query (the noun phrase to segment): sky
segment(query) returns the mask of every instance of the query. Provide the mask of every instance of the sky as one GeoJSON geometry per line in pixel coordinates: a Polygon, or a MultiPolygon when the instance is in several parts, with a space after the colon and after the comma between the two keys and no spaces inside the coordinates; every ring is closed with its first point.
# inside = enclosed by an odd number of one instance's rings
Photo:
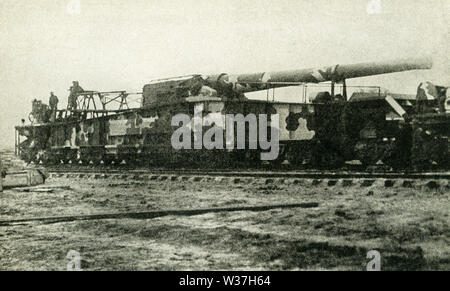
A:
{"type": "Polygon", "coordinates": [[[14,126],[31,111],[31,100],[37,98],[48,102],[49,92],[53,90],[60,100],[59,107],[66,107],[68,90],[73,80],[78,80],[84,89],[101,91],[118,90],[141,92],[144,84],[153,79],[191,74],[230,73],[242,73],[287,70],[341,64],[386,60],[407,57],[432,56],[435,64],[433,70],[407,72],[354,79],[348,85],[378,85],[400,93],[415,93],[418,83],[427,80],[440,84],[449,85],[450,66],[448,58],[450,51],[450,0],[271,0],[21,0],[0,0],[0,146],[14,146],[14,126]]]}

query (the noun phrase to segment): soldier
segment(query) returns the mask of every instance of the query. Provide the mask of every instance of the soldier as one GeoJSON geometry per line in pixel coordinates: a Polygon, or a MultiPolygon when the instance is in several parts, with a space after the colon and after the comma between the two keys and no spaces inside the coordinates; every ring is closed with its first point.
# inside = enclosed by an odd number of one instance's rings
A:
{"type": "Polygon", "coordinates": [[[416,99],[417,101],[417,105],[416,105],[418,114],[419,113],[430,113],[434,112],[433,107],[431,104],[434,100],[437,104],[438,93],[435,85],[434,85],[430,82],[423,82],[421,83],[420,83],[417,89],[416,99]]]}
{"type": "Polygon", "coordinates": [[[437,96],[438,101],[439,111],[441,113],[445,113],[446,111],[446,107],[447,95],[446,91],[448,91],[446,87],[440,86],[434,86],[436,87],[438,98],[437,96]]]}
{"type": "Polygon", "coordinates": [[[58,103],[59,101],[56,95],[54,95],[54,92],[50,92],[49,104],[51,111],[51,121],[54,122],[56,118],[57,108],[58,103]]]}
{"type": "Polygon", "coordinates": [[[73,81],[73,85],[69,88],[70,94],[68,100],[68,109],[76,110],[77,104],[77,98],[80,93],[84,92],[83,88],[80,86],[78,81],[73,81]]]}

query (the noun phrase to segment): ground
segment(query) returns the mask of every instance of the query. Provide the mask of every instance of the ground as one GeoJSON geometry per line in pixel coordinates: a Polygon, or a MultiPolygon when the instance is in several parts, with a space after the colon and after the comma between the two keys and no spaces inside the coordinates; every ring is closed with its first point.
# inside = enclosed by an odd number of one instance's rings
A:
{"type": "Polygon", "coordinates": [[[267,184],[261,180],[219,181],[160,181],[104,179],[81,179],[51,178],[41,187],[50,188],[53,192],[24,192],[20,189],[8,189],[0,194],[0,220],[27,217],[53,216],[167,209],[217,207],[308,202],[319,202],[319,207],[278,209],[256,212],[249,211],[221,212],[190,216],[167,216],[151,219],[111,219],[53,223],[32,222],[0,227],[0,270],[66,270],[69,260],[66,256],[71,249],[80,252],[82,270],[365,270],[368,262],[367,251],[379,250],[382,270],[450,270],[450,191],[446,189],[413,189],[397,187],[387,188],[375,185],[371,187],[315,186],[303,183],[278,182],[267,184]]]}

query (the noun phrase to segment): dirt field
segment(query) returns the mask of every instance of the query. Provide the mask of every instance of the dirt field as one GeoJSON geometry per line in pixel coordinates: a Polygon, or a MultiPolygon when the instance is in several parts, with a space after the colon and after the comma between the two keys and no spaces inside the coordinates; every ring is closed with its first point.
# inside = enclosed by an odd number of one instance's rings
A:
{"type": "Polygon", "coordinates": [[[52,188],[53,192],[24,192],[19,189],[8,189],[0,194],[0,219],[41,216],[53,216],[182,208],[219,207],[243,205],[257,205],[304,202],[319,202],[319,207],[304,209],[300,208],[280,209],[258,212],[245,211],[212,213],[192,216],[168,216],[145,220],[123,219],[66,222],[46,224],[37,222],[0,227],[0,270],[66,270],[69,249],[77,251],[81,254],[81,269],[86,270],[365,270],[368,260],[365,256],[369,250],[378,250],[381,255],[381,270],[450,270],[450,190],[439,190],[369,187],[316,186],[284,183],[270,184],[241,181],[237,183],[231,182],[131,181],[107,179],[49,179],[43,187],[52,188]]]}

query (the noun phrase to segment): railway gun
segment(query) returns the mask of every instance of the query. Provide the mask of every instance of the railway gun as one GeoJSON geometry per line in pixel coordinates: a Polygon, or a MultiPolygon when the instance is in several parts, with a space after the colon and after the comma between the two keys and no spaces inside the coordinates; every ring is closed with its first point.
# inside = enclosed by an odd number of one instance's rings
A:
{"type": "Polygon", "coordinates": [[[308,166],[316,168],[339,168],[347,162],[357,160],[366,167],[381,163],[393,168],[412,168],[423,169],[434,165],[449,167],[450,100],[448,87],[436,86],[429,82],[421,83],[417,95],[395,94],[387,92],[376,86],[353,88],[345,83],[347,79],[406,71],[430,69],[432,65],[430,58],[417,58],[374,63],[365,63],[286,71],[231,75],[225,73],[213,75],[192,75],[154,80],[143,86],[142,93],[82,91],[76,94],[76,105],[62,110],[52,110],[40,101],[34,100],[29,123],[16,127],[16,153],[28,163],[115,165],[119,164],[161,166],[172,168],[193,166],[227,168],[256,166],[266,163],[275,166],[285,163],[298,166],[308,166]],[[256,100],[247,98],[245,94],[299,85],[303,90],[303,102],[283,102],[272,100],[256,100]],[[180,114],[189,117],[190,142],[179,148],[174,148],[172,139],[179,126],[173,126],[173,117],[180,114]],[[254,141],[267,129],[267,141],[273,140],[271,129],[275,127],[280,146],[274,159],[261,160],[262,154],[268,150],[254,141]],[[305,98],[312,84],[326,83],[330,90],[316,92],[309,102],[305,98]],[[214,132],[212,148],[206,148],[205,137],[196,135],[198,131],[203,133],[214,132]],[[140,104],[135,109],[128,106],[130,95],[138,95],[140,104]],[[268,117],[266,125],[258,119],[253,123],[250,115],[268,117]],[[232,123],[226,123],[230,115],[243,118],[232,123]],[[234,134],[230,145],[226,135],[229,130],[234,134]],[[240,145],[238,131],[245,131],[240,145]],[[351,96],[347,96],[349,89],[356,90],[351,96]]]}

